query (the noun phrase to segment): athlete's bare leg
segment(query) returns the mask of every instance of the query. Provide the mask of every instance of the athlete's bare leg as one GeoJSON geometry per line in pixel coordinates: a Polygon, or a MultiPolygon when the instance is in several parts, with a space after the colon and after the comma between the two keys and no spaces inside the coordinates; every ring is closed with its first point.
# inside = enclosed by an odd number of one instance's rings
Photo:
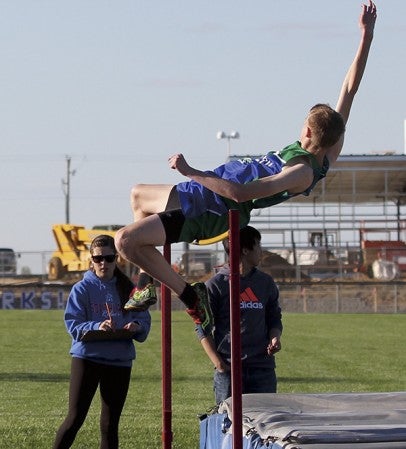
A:
{"type": "Polygon", "coordinates": [[[166,231],[158,214],[154,214],[144,218],[117,231],[115,238],[116,247],[121,256],[138,266],[145,272],[172,290],[186,306],[186,310],[196,324],[200,324],[205,331],[211,332],[213,323],[212,316],[208,302],[207,291],[203,283],[196,283],[195,285],[187,284],[183,278],[177,273],[172,268],[161,253],[156,247],[164,245],[166,240],[166,231]]]}
{"type": "Polygon", "coordinates": [[[146,217],[120,229],[115,236],[116,247],[121,256],[138,266],[142,270],[168,287],[179,296],[184,290],[186,283],[181,276],[174,271],[161,253],[156,247],[165,245],[166,234],[162,222],[158,215],[154,214],[146,217]]]}
{"type": "Polygon", "coordinates": [[[150,215],[164,211],[166,207],[173,185],[163,184],[138,184],[131,189],[130,198],[130,202],[134,217],[134,221],[136,222],[150,215]]]}
{"type": "Polygon", "coordinates": [[[178,294],[182,292],[186,284],[180,276],[174,272],[162,255],[156,248],[156,246],[162,246],[165,242],[165,231],[160,219],[157,216],[144,222],[144,219],[165,210],[173,185],[163,184],[138,184],[131,189],[130,198],[130,202],[134,217],[134,223],[127,226],[121,230],[116,235],[116,241],[117,249],[123,257],[138,266],[141,272],[146,272],[152,277],[162,282],[178,294]]]}

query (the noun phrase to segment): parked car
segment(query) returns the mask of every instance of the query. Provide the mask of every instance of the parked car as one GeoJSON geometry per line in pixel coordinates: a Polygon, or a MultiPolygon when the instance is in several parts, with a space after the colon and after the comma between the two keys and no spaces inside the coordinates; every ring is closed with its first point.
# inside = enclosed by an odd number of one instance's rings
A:
{"type": "Polygon", "coordinates": [[[0,248],[0,275],[17,275],[17,256],[15,252],[10,248],[0,248]]]}

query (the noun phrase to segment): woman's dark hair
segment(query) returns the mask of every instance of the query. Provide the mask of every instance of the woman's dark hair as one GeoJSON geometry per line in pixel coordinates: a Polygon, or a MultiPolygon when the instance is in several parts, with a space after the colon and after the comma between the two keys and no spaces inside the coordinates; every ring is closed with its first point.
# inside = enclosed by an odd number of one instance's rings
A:
{"type": "MultiPolygon", "coordinates": [[[[255,228],[251,226],[246,226],[241,229],[239,234],[240,238],[240,256],[244,248],[245,249],[252,250],[257,242],[261,242],[261,235],[259,231],[255,228]]],[[[223,245],[226,253],[229,254],[229,238],[223,240],[223,245]]]]}
{"type": "MultiPolygon", "coordinates": [[[[130,279],[123,273],[117,264],[114,271],[114,275],[116,278],[116,287],[120,298],[122,310],[125,311],[124,308],[125,303],[127,302],[134,285],[130,279]]],[[[99,247],[108,247],[112,250],[114,254],[117,254],[117,251],[115,247],[114,240],[112,236],[103,234],[94,238],[90,246],[89,251],[92,256],[94,248],[99,247]]]]}

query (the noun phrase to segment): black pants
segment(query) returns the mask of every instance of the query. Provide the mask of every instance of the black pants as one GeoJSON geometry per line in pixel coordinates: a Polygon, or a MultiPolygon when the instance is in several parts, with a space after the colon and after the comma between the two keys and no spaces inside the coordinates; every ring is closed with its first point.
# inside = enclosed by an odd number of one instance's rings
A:
{"type": "Polygon", "coordinates": [[[53,449],[65,449],[70,448],[87,415],[90,406],[98,386],[100,386],[101,404],[100,426],[101,436],[100,449],[118,449],[118,427],[121,414],[127,395],[130,380],[131,368],[114,366],[101,364],[78,358],[72,358],[69,397],[69,407],[68,414],[57,433],[53,449]]]}

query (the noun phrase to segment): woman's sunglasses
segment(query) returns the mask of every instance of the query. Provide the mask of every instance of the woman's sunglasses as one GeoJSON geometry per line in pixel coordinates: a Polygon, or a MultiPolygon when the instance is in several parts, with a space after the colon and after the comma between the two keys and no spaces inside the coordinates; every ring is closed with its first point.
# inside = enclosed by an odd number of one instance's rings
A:
{"type": "Polygon", "coordinates": [[[92,255],[91,258],[94,263],[100,263],[104,260],[109,263],[111,263],[115,261],[117,256],[114,254],[110,254],[108,255],[92,255]]]}

